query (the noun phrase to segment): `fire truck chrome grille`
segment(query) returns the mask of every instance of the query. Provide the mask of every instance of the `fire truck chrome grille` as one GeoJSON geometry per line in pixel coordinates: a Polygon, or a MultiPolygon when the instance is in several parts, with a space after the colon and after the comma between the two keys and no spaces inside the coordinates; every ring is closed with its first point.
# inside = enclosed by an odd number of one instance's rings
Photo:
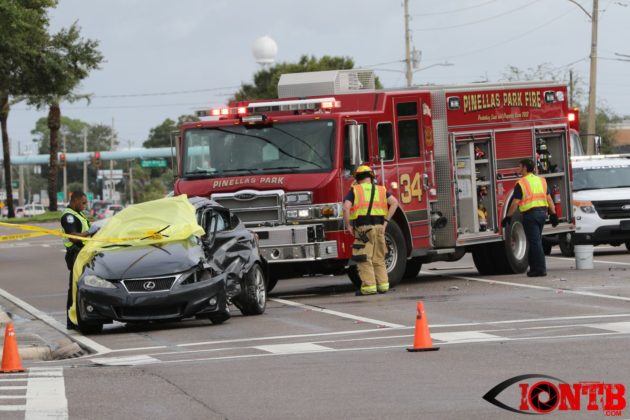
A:
{"type": "Polygon", "coordinates": [[[609,201],[594,201],[592,202],[599,216],[603,219],[630,219],[630,211],[623,208],[624,207],[630,207],[630,200],[613,200],[609,201]]]}
{"type": "Polygon", "coordinates": [[[247,199],[240,198],[244,195],[237,193],[235,194],[217,194],[212,196],[212,199],[233,212],[247,225],[254,225],[266,223],[278,223],[281,221],[282,197],[278,193],[270,194],[247,194],[247,199]]]}

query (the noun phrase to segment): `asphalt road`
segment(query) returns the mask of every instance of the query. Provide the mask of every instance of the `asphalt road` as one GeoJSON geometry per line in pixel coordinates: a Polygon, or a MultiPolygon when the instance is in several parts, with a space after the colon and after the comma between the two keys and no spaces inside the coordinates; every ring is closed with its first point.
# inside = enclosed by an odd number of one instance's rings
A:
{"type": "MultiPolygon", "coordinates": [[[[31,371],[23,376],[0,376],[0,419],[44,418],[107,419],[149,418],[154,419],[332,419],[351,418],[374,419],[452,419],[524,418],[486,402],[482,397],[497,384],[521,374],[545,374],[572,384],[592,381],[630,386],[627,352],[630,345],[630,258],[625,248],[596,248],[595,270],[575,270],[575,261],[561,257],[557,250],[548,260],[548,277],[528,278],[524,275],[482,277],[478,275],[469,256],[452,263],[426,265],[418,278],[406,281],[387,295],[356,297],[345,277],[304,278],[281,281],[271,295],[265,315],[244,318],[237,313],[222,326],[199,320],[148,326],[111,325],[100,335],[88,337],[100,352],[77,359],[24,363],[31,371]],[[409,354],[405,349],[413,344],[416,301],[423,301],[434,344],[440,351],[409,354]]],[[[0,242],[0,288],[54,319],[63,324],[67,275],[60,241],[49,236],[13,242],[0,242]]],[[[587,394],[583,395],[579,411],[552,412],[551,418],[604,418],[600,402],[597,410],[587,411],[587,394]]],[[[518,385],[510,385],[497,398],[509,406],[519,408],[521,394],[518,385]]],[[[630,417],[629,409],[609,414],[630,417]]],[[[541,378],[526,380],[532,387],[541,378]]]]}

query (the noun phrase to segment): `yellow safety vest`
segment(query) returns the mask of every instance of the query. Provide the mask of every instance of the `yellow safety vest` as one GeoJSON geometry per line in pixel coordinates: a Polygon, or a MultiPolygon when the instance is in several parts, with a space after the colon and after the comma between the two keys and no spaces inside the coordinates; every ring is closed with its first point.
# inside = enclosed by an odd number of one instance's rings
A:
{"type": "Polygon", "coordinates": [[[375,216],[386,216],[388,212],[387,199],[386,195],[387,193],[385,188],[381,186],[366,182],[367,183],[361,183],[353,186],[354,196],[354,203],[350,210],[350,220],[355,220],[360,216],[366,216],[368,211],[373,186],[375,188],[374,197],[371,210],[370,215],[375,216]]]}
{"type": "Polygon", "coordinates": [[[519,204],[519,211],[522,213],[537,207],[548,207],[547,196],[547,184],[545,178],[537,176],[532,173],[530,173],[519,180],[517,184],[521,186],[522,194],[522,198],[519,204]]]}
{"type": "MultiPolygon", "coordinates": [[[[88,231],[90,227],[89,221],[82,214],[75,211],[67,206],[62,215],[62,219],[66,214],[71,214],[79,220],[81,221],[82,228],[81,229],[81,233],[88,231]]],[[[63,237],[63,241],[65,248],[70,248],[74,243],[68,238],[63,237]]]]}

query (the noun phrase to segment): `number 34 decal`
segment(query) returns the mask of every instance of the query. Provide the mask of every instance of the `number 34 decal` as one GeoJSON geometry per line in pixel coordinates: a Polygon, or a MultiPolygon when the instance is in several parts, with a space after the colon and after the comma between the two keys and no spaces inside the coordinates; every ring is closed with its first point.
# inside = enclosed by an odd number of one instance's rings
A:
{"type": "Polygon", "coordinates": [[[415,173],[412,181],[410,174],[402,174],[400,177],[400,188],[401,186],[400,198],[401,202],[407,204],[412,202],[414,197],[417,197],[417,201],[420,202],[422,198],[422,191],[419,173],[415,173]]]}

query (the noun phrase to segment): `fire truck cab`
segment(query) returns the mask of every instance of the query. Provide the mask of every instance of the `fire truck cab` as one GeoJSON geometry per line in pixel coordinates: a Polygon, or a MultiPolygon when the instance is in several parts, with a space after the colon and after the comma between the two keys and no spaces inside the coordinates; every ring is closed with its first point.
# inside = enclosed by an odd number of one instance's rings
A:
{"type": "Polygon", "coordinates": [[[574,231],[571,210],[570,125],[565,86],[546,82],[530,82],[417,87],[393,90],[375,90],[373,72],[362,70],[344,70],[281,75],[277,99],[238,102],[199,114],[207,119],[182,125],[178,146],[179,175],[174,193],[210,197],[233,211],[258,235],[261,251],[269,270],[270,290],[279,278],[320,273],[347,273],[355,285],[360,282],[350,259],[353,239],[343,227],[342,202],[353,182],[352,172],[361,162],[372,166],[379,182],[398,198],[400,207],[385,232],[388,251],[386,262],[392,287],[403,278],[417,276],[423,263],[441,260],[457,260],[470,251],[481,274],[520,273],[527,269],[527,243],[518,213],[506,230],[501,227],[517,178],[520,159],[533,159],[539,172],[560,197],[561,224],[554,228],[545,225],[544,235],[574,231]]]}

